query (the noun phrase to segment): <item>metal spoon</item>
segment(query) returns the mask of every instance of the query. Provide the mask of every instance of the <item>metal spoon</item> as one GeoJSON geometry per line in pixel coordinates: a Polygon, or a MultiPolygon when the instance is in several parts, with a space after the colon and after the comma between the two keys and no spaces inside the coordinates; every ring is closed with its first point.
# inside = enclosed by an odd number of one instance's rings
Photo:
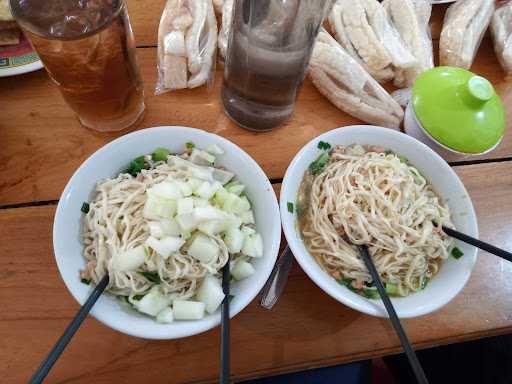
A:
{"type": "Polygon", "coordinates": [[[287,245],[283,252],[277,261],[272,271],[270,276],[265,285],[262,292],[262,296],[260,304],[263,308],[270,310],[276,303],[281,295],[287,282],[289,273],[293,263],[293,255],[289,247],[287,245]]]}

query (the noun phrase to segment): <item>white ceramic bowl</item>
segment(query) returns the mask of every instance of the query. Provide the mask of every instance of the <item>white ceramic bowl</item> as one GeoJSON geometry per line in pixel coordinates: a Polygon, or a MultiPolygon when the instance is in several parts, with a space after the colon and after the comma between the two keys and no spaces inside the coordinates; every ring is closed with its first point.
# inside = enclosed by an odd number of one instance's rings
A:
{"type": "MultiPolygon", "coordinates": [[[[80,304],[84,303],[93,288],[80,283],[79,272],[85,264],[82,254],[83,247],[80,239],[82,214],[80,210],[82,202],[91,200],[95,184],[98,180],[116,176],[132,159],[144,154],[151,153],[156,147],[166,147],[175,152],[182,151],[186,142],[192,141],[201,148],[217,143],[226,153],[218,158],[218,164],[234,172],[239,180],[245,184],[247,193],[253,204],[258,233],[262,235],[264,243],[264,256],[254,263],[256,273],[247,279],[232,285],[231,289],[234,296],[230,306],[231,317],[235,316],[253,300],[267,280],[275,262],[279,250],[281,231],[279,212],[276,196],[268,179],[256,162],[238,146],[219,136],[197,129],[181,127],[158,127],[135,132],[122,137],[101,148],[83,163],[67,184],[59,202],[54,222],[53,237],[55,257],[61,275],[69,291],[80,304]]],[[[91,313],[94,317],[110,327],[126,334],[149,339],[169,339],[185,337],[206,331],[220,324],[220,311],[197,321],[177,321],[171,324],[158,324],[154,319],[125,308],[112,296],[105,294],[98,300],[91,313]]]]}
{"type": "MultiPolygon", "coordinates": [[[[385,317],[388,316],[381,300],[370,300],[352,292],[338,283],[323,270],[308,252],[297,231],[295,215],[288,213],[287,202],[295,202],[299,185],[306,169],[319,155],[320,151],[317,147],[319,140],[335,145],[365,144],[382,146],[408,158],[430,182],[451,208],[453,222],[458,230],[474,237],[478,237],[477,221],[472,203],[464,186],[456,174],[442,158],[424,144],[402,133],[390,129],[370,126],[354,126],[335,129],[321,135],[310,142],[295,156],[286,173],[282,184],[280,201],[282,222],[285,235],[293,254],[303,269],[315,283],[331,296],[347,306],[370,315],[385,317]]],[[[457,295],[467,282],[476,261],[477,249],[457,241],[456,245],[464,252],[464,256],[457,260],[450,256],[444,263],[439,272],[424,290],[404,298],[393,298],[392,301],[399,317],[403,318],[420,316],[441,308],[457,295]]]]}

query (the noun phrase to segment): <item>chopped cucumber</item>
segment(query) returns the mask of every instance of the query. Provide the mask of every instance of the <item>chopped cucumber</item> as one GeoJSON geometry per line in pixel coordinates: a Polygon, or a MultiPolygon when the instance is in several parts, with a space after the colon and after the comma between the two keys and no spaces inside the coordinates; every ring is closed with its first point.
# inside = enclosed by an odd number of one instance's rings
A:
{"type": "Polygon", "coordinates": [[[191,213],[194,211],[194,202],[192,198],[188,197],[187,198],[183,198],[178,200],[177,203],[177,214],[179,215],[183,215],[191,213]]]}
{"type": "Polygon", "coordinates": [[[194,148],[188,160],[193,163],[197,165],[203,166],[207,166],[212,165],[215,161],[215,156],[205,151],[194,148]]]}
{"type": "Polygon", "coordinates": [[[199,207],[194,209],[194,216],[197,221],[207,221],[216,220],[221,221],[227,219],[227,215],[219,209],[215,207],[211,206],[207,206],[205,207],[199,207]]]}
{"type": "Polygon", "coordinates": [[[150,190],[149,188],[148,193],[153,194],[158,197],[166,199],[175,199],[173,200],[179,199],[183,197],[180,187],[177,182],[171,181],[165,181],[154,185],[150,190]]]}
{"type": "Polygon", "coordinates": [[[244,241],[242,249],[242,253],[248,256],[257,258],[263,256],[263,243],[261,235],[257,234],[253,234],[251,235],[246,235],[244,241]]]}
{"type": "Polygon", "coordinates": [[[203,318],[205,314],[205,304],[201,302],[190,301],[180,300],[175,300],[173,303],[173,313],[174,319],[179,320],[198,320],[203,318]]]}
{"type": "Polygon", "coordinates": [[[114,254],[112,262],[112,268],[117,271],[133,271],[140,267],[145,261],[145,257],[144,246],[141,245],[132,249],[131,249],[119,254],[114,254]]]}
{"type": "Polygon", "coordinates": [[[399,295],[398,286],[397,284],[390,283],[386,283],[385,285],[385,289],[388,294],[389,295],[393,296],[397,296],[399,295]]]}
{"type": "Polygon", "coordinates": [[[148,196],[144,207],[143,214],[144,218],[148,219],[157,220],[161,218],[169,218],[173,217],[176,213],[177,205],[176,201],[159,197],[148,192],[148,196]]]}
{"type": "Polygon", "coordinates": [[[246,236],[254,235],[257,232],[252,228],[247,226],[243,226],[241,229],[242,233],[246,236]]]}
{"type": "Polygon", "coordinates": [[[174,319],[173,312],[173,311],[170,307],[166,307],[157,314],[156,320],[158,323],[167,324],[172,323],[174,319]]]}
{"type": "Polygon", "coordinates": [[[236,281],[242,280],[254,274],[255,270],[252,264],[246,261],[242,260],[238,260],[235,264],[231,271],[231,274],[234,278],[236,281]]]}
{"type": "Polygon", "coordinates": [[[198,222],[195,217],[194,212],[176,216],[176,220],[180,228],[185,232],[190,232],[197,228],[198,222]]]}
{"type": "Polygon", "coordinates": [[[224,154],[224,150],[221,149],[218,145],[214,144],[211,144],[206,147],[205,151],[213,155],[222,155],[224,154]]]}
{"type": "Polygon", "coordinates": [[[223,185],[227,184],[234,176],[235,175],[231,172],[216,168],[213,168],[212,176],[214,180],[218,181],[219,182],[223,185]]]}
{"type": "Polygon", "coordinates": [[[199,197],[208,200],[210,200],[215,194],[222,186],[219,182],[210,183],[206,181],[205,180],[194,192],[194,194],[199,197]]]}
{"type": "Polygon", "coordinates": [[[245,186],[240,183],[237,181],[232,181],[226,185],[225,188],[228,192],[235,194],[239,196],[245,189],[245,186]]]}
{"type": "Polygon", "coordinates": [[[226,245],[229,253],[234,254],[238,253],[241,251],[244,241],[244,235],[240,229],[236,228],[229,228],[226,232],[224,239],[226,245]]]}
{"type": "Polygon", "coordinates": [[[240,217],[242,221],[243,224],[254,224],[255,222],[255,220],[253,212],[250,210],[241,214],[240,217]]]}
{"type": "Polygon", "coordinates": [[[153,316],[155,316],[170,304],[170,298],[164,295],[160,290],[158,286],[154,286],[150,291],[150,292],[140,299],[139,301],[133,300],[131,302],[136,309],[141,312],[153,316]]]}
{"type": "Polygon", "coordinates": [[[188,254],[203,263],[208,263],[217,258],[220,251],[219,247],[215,241],[201,233],[195,237],[190,246],[188,250],[188,254]]]}
{"type": "Polygon", "coordinates": [[[218,279],[211,275],[207,275],[204,279],[199,288],[196,295],[197,300],[205,304],[205,309],[209,314],[213,314],[219,307],[223,300],[225,296],[222,289],[221,285],[218,279]]]}
{"type": "Polygon", "coordinates": [[[203,222],[198,225],[198,230],[208,235],[213,236],[218,234],[224,231],[226,227],[226,226],[225,222],[214,220],[211,221],[203,222]]]}
{"type": "Polygon", "coordinates": [[[145,244],[151,248],[161,256],[166,259],[173,253],[178,251],[184,244],[186,240],[176,237],[166,237],[159,240],[153,237],[149,237],[146,241],[145,244]]]}

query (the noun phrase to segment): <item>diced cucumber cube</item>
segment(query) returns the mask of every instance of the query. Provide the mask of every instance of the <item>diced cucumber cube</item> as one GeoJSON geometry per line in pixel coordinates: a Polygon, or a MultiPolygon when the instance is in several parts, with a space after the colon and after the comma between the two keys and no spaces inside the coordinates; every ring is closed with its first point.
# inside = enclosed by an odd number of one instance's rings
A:
{"type": "Polygon", "coordinates": [[[168,307],[166,307],[157,314],[156,321],[159,323],[167,324],[172,323],[174,319],[173,312],[172,308],[168,307]]]}
{"type": "Polygon", "coordinates": [[[146,241],[145,244],[151,248],[160,255],[165,258],[167,258],[173,253],[178,251],[184,244],[186,240],[176,237],[166,237],[159,240],[153,237],[149,237],[146,241]]]}
{"type": "Polygon", "coordinates": [[[205,150],[206,151],[211,154],[216,155],[220,155],[224,154],[224,151],[217,145],[215,144],[211,144],[207,146],[205,150]]]}
{"type": "Polygon", "coordinates": [[[179,215],[183,215],[188,214],[193,212],[194,208],[194,202],[192,198],[188,197],[187,198],[183,198],[178,200],[177,203],[177,214],[179,215]]]}
{"type": "Polygon", "coordinates": [[[224,239],[226,245],[229,253],[234,254],[238,253],[241,251],[244,241],[245,236],[240,229],[236,228],[229,228],[226,232],[224,239]]]}
{"type": "Polygon", "coordinates": [[[254,274],[255,270],[252,264],[246,261],[242,260],[238,260],[235,264],[231,271],[231,274],[234,278],[236,281],[242,280],[254,274]]]}
{"type": "Polygon", "coordinates": [[[208,237],[203,234],[198,234],[194,239],[191,244],[188,250],[188,254],[203,263],[208,263],[212,261],[218,257],[220,251],[219,247],[216,242],[212,239],[208,237]]]}
{"type": "Polygon", "coordinates": [[[134,248],[118,254],[114,254],[112,262],[112,268],[117,271],[133,271],[140,267],[145,261],[145,256],[144,247],[145,246],[141,245],[134,248]]]}
{"type": "Polygon", "coordinates": [[[260,234],[253,234],[245,237],[244,242],[242,249],[242,253],[248,256],[257,258],[263,256],[263,242],[260,234]]]}
{"type": "Polygon", "coordinates": [[[135,300],[131,301],[135,308],[139,311],[148,315],[155,316],[170,304],[170,298],[166,297],[160,290],[158,286],[156,286],[151,289],[149,293],[145,295],[141,300],[135,300]]]}
{"type": "Polygon", "coordinates": [[[196,295],[196,299],[201,302],[205,304],[205,308],[208,313],[213,314],[219,307],[223,300],[225,296],[222,289],[221,285],[217,278],[211,275],[207,275],[204,279],[199,288],[196,295]]]}
{"type": "Polygon", "coordinates": [[[201,302],[188,301],[182,300],[175,300],[173,303],[173,311],[174,319],[179,320],[198,320],[203,318],[205,314],[205,304],[201,302]]]}

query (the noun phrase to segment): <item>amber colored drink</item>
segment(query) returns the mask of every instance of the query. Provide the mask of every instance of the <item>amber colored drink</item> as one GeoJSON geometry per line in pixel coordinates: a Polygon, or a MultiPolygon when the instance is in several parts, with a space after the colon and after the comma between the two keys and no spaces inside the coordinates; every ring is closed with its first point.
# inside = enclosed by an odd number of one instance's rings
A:
{"type": "Polygon", "coordinates": [[[88,128],[100,131],[112,131],[124,129],[134,124],[142,117],[144,110],[143,86],[137,63],[134,39],[130,24],[126,6],[122,0],[11,0],[12,10],[41,59],[52,80],[58,87],[66,101],[78,116],[81,123],[88,128]]]}

